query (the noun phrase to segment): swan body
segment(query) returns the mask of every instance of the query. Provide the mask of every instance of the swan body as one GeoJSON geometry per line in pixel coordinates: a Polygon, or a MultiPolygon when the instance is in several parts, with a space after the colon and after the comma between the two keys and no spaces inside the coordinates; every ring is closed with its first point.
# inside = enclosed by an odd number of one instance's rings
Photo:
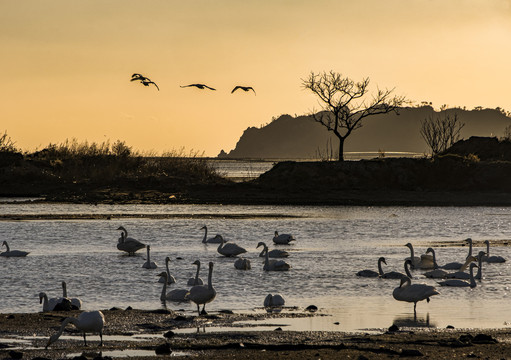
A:
{"type": "Polygon", "coordinates": [[[234,243],[228,243],[226,244],[221,235],[216,235],[220,237],[221,241],[221,242],[217,249],[218,253],[219,253],[224,256],[228,257],[232,257],[237,256],[243,253],[244,253],[248,252],[243,248],[234,243]]]}
{"type": "Polygon", "coordinates": [[[234,262],[234,266],[236,269],[243,270],[250,270],[251,268],[251,264],[250,260],[242,257],[240,258],[239,258],[234,262]]]}
{"type": "Polygon", "coordinates": [[[435,269],[424,273],[423,275],[428,278],[432,278],[443,279],[447,276],[448,272],[444,270],[440,269],[436,261],[436,255],[434,249],[430,248],[428,248],[426,252],[426,253],[430,253],[432,254],[433,262],[433,268],[435,269]]]}
{"type": "Polygon", "coordinates": [[[82,312],[77,318],[71,317],[65,318],[58,332],[50,337],[46,346],[46,348],[57,340],[62,334],[64,330],[68,323],[72,323],[75,327],[83,333],[84,345],[87,346],[86,337],[86,333],[98,333],[100,337],[100,346],[104,345],[103,344],[102,334],[105,321],[103,313],[100,311],[88,311],[86,312],[82,312]]]}
{"type": "Polygon", "coordinates": [[[197,268],[195,277],[189,279],[187,283],[188,286],[203,285],[204,283],[204,281],[199,277],[200,267],[200,262],[201,261],[197,260],[193,263],[193,265],[197,265],[197,268]]]}
{"type": "MultiPolygon", "coordinates": [[[[456,262],[451,262],[439,267],[439,268],[446,270],[460,270],[464,263],[456,262]]],[[[472,256],[472,239],[470,238],[465,239],[465,240],[469,245],[469,252],[466,258],[466,259],[470,257],[468,256],[472,256]]]]}
{"type": "Polygon", "coordinates": [[[82,300],[78,298],[68,298],[67,295],[67,286],[65,281],[62,281],[63,297],[64,298],[68,299],[71,303],[73,310],[80,310],[82,305],[82,300]]]}
{"type": "Polygon", "coordinates": [[[117,245],[118,250],[126,252],[130,255],[134,255],[136,251],[142,249],[147,246],[146,245],[139,241],[133,238],[128,237],[128,233],[126,229],[122,226],[121,226],[116,230],[121,230],[122,232],[117,245]]]}
{"type": "Polygon", "coordinates": [[[279,294],[268,294],[264,300],[263,304],[267,312],[280,312],[282,308],[285,304],[285,299],[279,294]]]}
{"type": "Polygon", "coordinates": [[[147,245],[146,247],[147,253],[147,257],[146,261],[142,266],[143,268],[150,269],[156,269],[158,266],[155,262],[150,260],[150,245],[147,245]]]}
{"type": "Polygon", "coordinates": [[[458,279],[450,279],[443,281],[437,283],[442,286],[461,287],[469,287],[473,288],[477,285],[474,278],[473,269],[479,266],[471,262],[470,267],[470,280],[469,282],[464,280],[458,279]]]}
{"type": "Polygon", "coordinates": [[[40,304],[43,304],[43,312],[49,312],[54,310],[56,305],[57,305],[59,298],[52,298],[48,299],[47,294],[43,292],[39,293],[40,304]]]}
{"type": "Polygon", "coordinates": [[[167,289],[167,283],[168,281],[166,272],[161,272],[161,273],[157,275],[164,278],[162,291],[160,296],[160,300],[165,303],[166,301],[179,302],[188,302],[189,300],[189,291],[186,289],[174,289],[167,293],[166,291],[167,289]]]}
{"type": "MultiPolygon", "coordinates": [[[[274,249],[269,251],[268,252],[268,256],[271,258],[282,258],[289,257],[289,253],[287,251],[279,249],[274,249]]],[[[265,256],[265,252],[264,249],[260,252],[259,257],[263,257],[265,256]]]]}
{"type": "Polygon", "coordinates": [[[170,284],[176,283],[175,277],[170,274],[169,267],[170,257],[167,256],[165,259],[165,263],[167,276],[167,279],[163,278],[165,277],[160,277],[158,281],[160,283],[164,283],[162,282],[167,281],[167,285],[172,285],[170,284]]]}
{"type": "Polygon", "coordinates": [[[432,296],[439,294],[439,293],[434,286],[423,284],[411,284],[411,279],[408,277],[403,277],[400,282],[400,286],[394,289],[393,294],[394,299],[399,301],[414,302],[414,314],[416,311],[416,305],[418,301],[427,300],[429,303],[429,298],[432,296]]]}
{"type": "MultiPolygon", "coordinates": [[[[209,238],[207,236],[208,231],[206,225],[201,228],[202,229],[206,230],[203,238],[202,243],[209,243],[220,244],[222,241],[222,236],[217,234],[217,235],[213,237],[209,238]]],[[[224,240],[224,242],[228,242],[228,240],[224,240]]]]}
{"type": "Polygon", "coordinates": [[[383,273],[380,277],[384,279],[402,279],[403,277],[407,277],[412,278],[412,274],[410,272],[409,267],[411,267],[411,260],[407,259],[409,260],[405,260],[404,265],[405,274],[399,272],[393,271],[387,273],[383,273]]]}
{"type": "Polygon", "coordinates": [[[411,255],[410,257],[405,259],[405,260],[410,259],[412,262],[412,269],[432,269],[434,266],[433,261],[433,257],[430,255],[424,254],[426,255],[421,255],[421,257],[416,257],[414,254],[414,249],[412,243],[408,243],[404,246],[406,246],[410,249],[411,255]]]}
{"type": "MultiPolygon", "coordinates": [[[[362,270],[356,273],[357,276],[364,277],[378,277],[384,274],[382,268],[381,263],[383,262],[386,264],[385,258],[384,257],[380,257],[378,260],[378,272],[368,269],[362,270]]],[[[264,248],[263,251],[264,253],[264,248]]]]}
{"type": "Polygon", "coordinates": [[[209,262],[209,266],[208,283],[207,285],[199,285],[193,286],[190,290],[189,296],[190,300],[194,302],[197,306],[198,315],[207,314],[205,310],[205,304],[209,303],[215,299],[216,295],[216,291],[213,286],[212,282],[213,262],[209,262]],[[199,310],[201,304],[203,304],[203,308],[201,313],[199,310]]]}
{"type": "Polygon", "coordinates": [[[469,267],[470,263],[477,260],[477,258],[472,255],[468,256],[465,262],[457,272],[452,273],[448,273],[445,278],[452,279],[470,279],[470,274],[465,272],[465,270],[469,267]]]}
{"type": "Polygon", "coordinates": [[[289,234],[281,234],[279,235],[278,231],[275,231],[273,239],[273,242],[276,244],[283,244],[287,245],[288,244],[292,241],[296,241],[296,240],[293,235],[289,234]]]}
{"type": "Polygon", "coordinates": [[[29,252],[18,250],[10,250],[9,246],[7,242],[8,241],[3,241],[2,246],[2,247],[5,246],[6,247],[6,251],[0,253],[0,256],[9,257],[24,257],[28,255],[30,253],[29,252]]]}
{"type": "Polygon", "coordinates": [[[505,257],[493,255],[495,256],[490,256],[490,244],[488,240],[485,240],[484,243],[485,243],[487,248],[486,253],[482,260],[485,262],[490,263],[502,263],[506,261],[505,257]]]}
{"type": "Polygon", "coordinates": [[[268,248],[264,242],[259,242],[256,248],[259,248],[259,246],[263,246],[264,247],[265,255],[265,259],[263,267],[263,270],[268,271],[288,271],[291,267],[290,265],[283,260],[269,260],[268,252],[268,248]]]}

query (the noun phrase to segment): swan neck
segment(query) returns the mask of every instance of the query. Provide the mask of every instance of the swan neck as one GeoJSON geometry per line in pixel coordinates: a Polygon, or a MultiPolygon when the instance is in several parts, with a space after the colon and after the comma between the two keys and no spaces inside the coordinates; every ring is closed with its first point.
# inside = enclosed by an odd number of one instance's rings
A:
{"type": "Polygon", "coordinates": [[[150,249],[151,248],[147,247],[147,263],[150,263],[150,249]]]}
{"type": "Polygon", "coordinates": [[[203,238],[202,243],[206,243],[207,241],[207,227],[204,227],[205,233],[203,238]]]}
{"type": "Polygon", "coordinates": [[[475,287],[476,285],[475,278],[474,280],[473,268],[475,267],[471,266],[470,269],[470,287],[475,287]]]}
{"type": "Polygon", "coordinates": [[[165,277],[164,276],[164,280],[161,294],[160,299],[161,301],[165,301],[166,299],[166,295],[167,283],[168,279],[165,277]]]}
{"type": "Polygon", "coordinates": [[[490,249],[489,251],[490,245],[488,241],[486,244],[487,251],[486,252],[486,257],[489,258],[490,256],[490,249]]]}
{"type": "Polygon", "coordinates": [[[4,240],[3,245],[5,245],[6,249],[6,252],[10,252],[10,249],[8,244],[6,240],[5,242],[4,240]]]}
{"type": "Polygon", "coordinates": [[[209,269],[208,280],[208,288],[211,289],[213,288],[212,283],[212,276],[213,268],[211,265],[209,269]]]}
{"type": "Polygon", "coordinates": [[[63,297],[66,298],[67,298],[67,287],[65,282],[62,282],[63,293],[63,297]]]}
{"type": "MultiPolygon", "coordinates": [[[[194,285],[198,285],[199,274],[200,270],[200,266],[198,263],[197,268],[196,275],[194,281],[194,285]]],[[[208,280],[209,282],[209,277],[208,280]]]]}
{"type": "Polygon", "coordinates": [[[471,256],[472,254],[472,243],[470,240],[469,245],[469,251],[468,256],[471,256]]]}
{"type": "Polygon", "coordinates": [[[378,272],[381,277],[384,273],[383,272],[381,262],[382,264],[382,259],[379,259],[378,262],[378,272]]]}
{"type": "Polygon", "coordinates": [[[407,262],[405,262],[404,267],[405,272],[408,277],[411,278],[412,278],[412,274],[411,274],[409,269],[407,265],[407,262]]]}

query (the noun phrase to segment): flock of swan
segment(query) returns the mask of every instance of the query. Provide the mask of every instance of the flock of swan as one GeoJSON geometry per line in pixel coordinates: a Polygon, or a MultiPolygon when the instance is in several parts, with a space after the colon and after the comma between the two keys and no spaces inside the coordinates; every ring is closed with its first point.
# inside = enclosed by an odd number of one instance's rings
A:
{"type": "MultiPolygon", "coordinates": [[[[160,90],[157,84],[149,78],[138,73],[134,73],[131,77],[130,81],[140,81],[141,84],[147,87],[151,84],[155,86],[158,91],[160,90]]],[[[214,91],[216,91],[216,89],[205,84],[197,83],[186,85],[179,87],[184,88],[191,87],[195,87],[202,90],[207,89],[214,91]]],[[[256,96],[254,88],[250,86],[245,86],[237,85],[231,90],[231,94],[238,90],[242,90],[246,92],[252,90],[256,96]]]]}
{"type": "MultiPolygon", "coordinates": [[[[477,255],[473,254],[473,240],[469,238],[464,241],[468,244],[468,254],[459,262],[450,262],[439,266],[435,250],[429,247],[424,254],[417,256],[411,243],[404,245],[410,249],[410,256],[404,259],[404,272],[394,271],[385,271],[383,265],[388,265],[384,256],[377,259],[377,270],[367,269],[357,272],[356,276],[383,279],[399,279],[401,284],[392,291],[393,298],[398,301],[414,303],[414,315],[418,301],[425,300],[429,302],[431,297],[440,294],[435,286],[464,287],[475,288],[477,284],[476,280],[482,281],[482,269],[484,263],[503,263],[507,259],[497,255],[490,255],[490,241],[484,241],[487,251],[479,251],[477,255]],[[412,271],[420,271],[422,277],[436,280],[436,286],[422,283],[412,283],[412,271]]],[[[171,259],[167,256],[165,260],[165,270],[157,274],[162,287],[160,299],[164,304],[168,301],[175,302],[193,302],[197,307],[197,315],[206,314],[206,305],[214,300],[217,294],[212,282],[214,263],[208,262],[208,277],[206,283],[200,276],[201,262],[197,259],[191,265],[196,266],[195,276],[188,278],[185,287],[173,289],[167,292],[168,288],[176,285],[176,280],[169,270],[171,259]]],[[[98,333],[102,341],[102,333],[105,320],[101,311],[84,311],[77,318],[69,317],[64,320],[59,331],[50,337],[47,346],[55,342],[61,335],[67,324],[71,323],[83,333],[84,343],[86,344],[86,333],[98,333]]],[[[227,241],[219,234],[209,238],[207,226],[203,226],[204,234],[202,243],[216,245],[218,254],[233,259],[234,268],[240,270],[250,270],[252,267],[249,259],[241,257],[247,250],[231,241],[227,241]]],[[[158,269],[158,264],[151,260],[151,247],[129,236],[125,227],[121,226],[117,230],[121,231],[117,246],[118,250],[124,252],[129,256],[145,248],[147,254],[142,269],[158,269]]],[[[81,309],[82,303],[81,299],[68,297],[66,282],[62,281],[62,297],[48,298],[46,293],[40,292],[38,296],[44,312],[62,310],[81,309]]],[[[287,271],[292,268],[284,259],[289,257],[289,253],[281,249],[270,250],[265,242],[258,242],[256,249],[263,248],[258,257],[264,257],[263,271],[287,271]]],[[[269,294],[262,303],[268,311],[284,306],[286,300],[279,294],[269,294]]],[[[280,245],[287,245],[296,240],[292,235],[275,232],[272,243],[280,245]]],[[[11,250],[5,240],[2,245],[6,247],[7,251],[0,253],[0,256],[13,256],[17,257],[28,256],[28,252],[17,250],[11,250]]]]}
{"type": "Polygon", "coordinates": [[[382,264],[387,264],[384,257],[379,258],[377,264],[378,271],[367,269],[357,272],[356,275],[362,277],[386,279],[400,279],[400,285],[393,290],[393,296],[397,301],[414,302],[414,315],[416,311],[417,302],[424,300],[430,301],[430,297],[436,295],[440,294],[434,286],[426,284],[412,284],[412,275],[411,270],[428,270],[421,274],[426,278],[439,279],[436,285],[454,287],[466,287],[475,288],[477,285],[476,280],[482,281],[482,271],[483,263],[502,263],[507,260],[501,256],[490,256],[490,244],[488,240],[484,241],[486,247],[486,251],[479,251],[476,257],[472,254],[473,250],[473,242],[471,238],[465,240],[469,247],[468,253],[463,262],[453,262],[442,265],[438,265],[436,258],[436,254],[433,248],[428,248],[426,252],[419,257],[415,256],[414,248],[410,242],[406,244],[410,251],[410,257],[405,258],[404,263],[404,273],[394,271],[388,272],[384,272],[382,264]],[[477,275],[473,274],[477,267],[477,275]],[[465,272],[468,268],[469,272],[465,272]]]}
{"type": "MultiPolygon", "coordinates": [[[[173,289],[167,293],[167,287],[176,284],[176,279],[170,273],[169,264],[171,260],[167,255],[165,259],[165,270],[157,275],[162,286],[160,299],[165,305],[167,301],[178,302],[192,302],[196,304],[198,315],[207,314],[205,306],[216,298],[216,291],[212,283],[214,263],[209,261],[208,279],[206,283],[199,277],[201,264],[200,260],[195,260],[192,265],[197,266],[195,276],[188,279],[186,288],[173,289]]],[[[103,343],[103,328],[105,324],[105,318],[101,311],[84,311],[77,317],[68,317],[63,321],[59,330],[49,338],[46,348],[58,340],[69,323],[73,324],[83,335],[85,347],[87,345],[86,338],[86,333],[97,333],[100,337],[100,347],[103,343]]],[[[238,256],[248,251],[232,242],[226,242],[222,236],[218,234],[211,238],[207,237],[207,226],[200,228],[205,231],[203,240],[203,244],[218,244],[217,252],[223,256],[235,258],[234,267],[240,270],[251,270],[250,260],[238,256]]],[[[40,302],[43,306],[43,312],[81,309],[82,303],[81,299],[68,297],[66,284],[62,281],[63,297],[49,298],[45,292],[39,292],[40,302]]],[[[128,236],[128,231],[121,225],[117,230],[122,231],[117,244],[117,249],[132,256],[141,249],[146,248],[147,255],[142,267],[146,269],[158,269],[158,263],[151,261],[150,246],[128,236]]],[[[258,255],[265,258],[263,267],[263,271],[287,271],[292,267],[283,260],[274,258],[284,258],[289,256],[288,252],[276,249],[269,251],[268,246],[263,242],[259,242],[257,248],[262,246],[263,250],[258,255]]],[[[262,303],[268,311],[279,311],[285,304],[284,298],[279,294],[268,294],[262,303]]],[[[276,231],[273,238],[274,244],[288,244],[295,240],[294,236],[287,234],[280,234],[276,231]]],[[[7,248],[7,254],[15,254],[9,256],[27,256],[26,252],[12,252],[4,240],[4,244],[7,248]]]]}

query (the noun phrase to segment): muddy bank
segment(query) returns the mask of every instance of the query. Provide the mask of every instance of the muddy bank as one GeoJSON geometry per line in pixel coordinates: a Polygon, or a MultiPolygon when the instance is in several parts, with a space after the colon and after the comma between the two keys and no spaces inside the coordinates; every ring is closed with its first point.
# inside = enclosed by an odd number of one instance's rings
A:
{"type": "Polygon", "coordinates": [[[276,323],[283,317],[319,316],[299,309],[294,309],[278,314],[249,314],[213,313],[207,316],[196,317],[163,310],[150,311],[117,309],[103,311],[107,322],[104,332],[104,346],[100,349],[98,335],[87,335],[88,347],[84,347],[82,337],[68,324],[69,333],[73,334],[72,338],[62,338],[48,348],[44,348],[49,336],[58,330],[61,320],[70,315],[76,316],[78,312],[66,312],[22,314],[0,314],[0,358],[20,358],[27,359],[42,358],[53,359],[72,358],[82,354],[89,359],[98,358],[100,350],[103,356],[117,357],[130,355],[131,359],[160,359],[170,349],[174,355],[185,358],[202,359],[254,359],[269,358],[310,359],[314,358],[329,359],[349,358],[358,359],[377,359],[400,358],[410,356],[435,359],[455,359],[478,358],[499,359],[511,356],[511,329],[488,330],[432,329],[428,330],[404,329],[384,329],[363,333],[323,332],[304,332],[286,331],[285,327],[277,327],[272,331],[255,331],[250,327],[242,327],[237,331],[214,333],[214,326],[227,326],[239,321],[275,318],[276,323]],[[182,328],[192,328],[191,332],[179,333],[182,328]]]}

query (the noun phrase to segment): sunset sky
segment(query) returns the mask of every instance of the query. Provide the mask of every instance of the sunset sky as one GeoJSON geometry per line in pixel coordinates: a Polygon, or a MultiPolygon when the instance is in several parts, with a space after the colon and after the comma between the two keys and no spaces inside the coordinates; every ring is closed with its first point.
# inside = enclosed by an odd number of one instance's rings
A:
{"type": "Polygon", "coordinates": [[[59,143],[71,138],[97,142],[121,140],[138,150],[159,152],[184,148],[215,156],[223,149],[227,152],[234,148],[243,131],[250,126],[260,127],[282,114],[300,115],[318,107],[316,99],[302,88],[301,81],[311,72],[334,70],[355,80],[370,77],[372,85],[382,88],[395,88],[396,93],[416,102],[431,101],[437,109],[441,105],[511,109],[511,0],[273,0],[269,1],[231,0],[81,0],[0,0],[0,26],[2,77],[0,89],[0,133],[6,132],[22,150],[40,149],[51,143],[59,143]],[[159,85],[160,90],[130,81],[131,74],[137,72],[149,77],[159,85]],[[179,87],[191,83],[204,83],[218,90],[213,91],[179,87]],[[252,85],[257,93],[230,92],[235,85],[252,85]]]}

